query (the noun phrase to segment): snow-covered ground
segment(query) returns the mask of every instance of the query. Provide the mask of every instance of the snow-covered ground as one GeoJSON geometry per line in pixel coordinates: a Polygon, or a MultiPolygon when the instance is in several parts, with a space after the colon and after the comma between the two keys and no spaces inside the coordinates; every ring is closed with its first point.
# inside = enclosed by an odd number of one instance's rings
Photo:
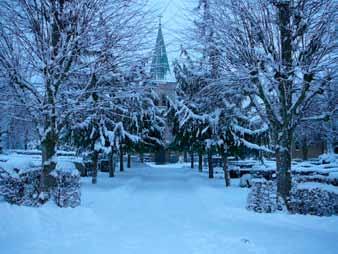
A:
{"type": "Polygon", "coordinates": [[[65,209],[58,208],[51,202],[42,208],[16,207],[0,201],[0,252],[4,254],[101,254],[105,253],[128,254],[142,253],[151,254],[241,254],[251,253],[266,254],[301,254],[305,253],[336,254],[338,249],[338,217],[322,217],[281,214],[258,214],[245,210],[245,204],[248,190],[237,187],[238,182],[232,181],[233,187],[226,190],[222,179],[209,179],[193,170],[176,165],[163,167],[149,166],[137,166],[122,173],[118,173],[116,178],[112,179],[103,174],[99,174],[98,185],[92,185],[89,178],[83,179],[82,190],[82,207],[65,209]]]}

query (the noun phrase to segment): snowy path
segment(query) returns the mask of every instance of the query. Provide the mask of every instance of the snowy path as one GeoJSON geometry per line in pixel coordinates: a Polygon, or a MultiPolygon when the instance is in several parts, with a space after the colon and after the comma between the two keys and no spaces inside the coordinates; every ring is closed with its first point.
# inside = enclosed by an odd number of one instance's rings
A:
{"type": "Polygon", "coordinates": [[[76,209],[60,209],[51,204],[39,209],[13,206],[0,202],[0,246],[3,254],[68,254],[105,253],[128,254],[140,253],[155,254],[224,254],[245,253],[274,254],[310,253],[335,254],[338,248],[338,217],[324,218],[309,216],[294,216],[283,214],[254,214],[244,209],[247,190],[235,187],[225,190],[221,179],[209,180],[188,168],[162,168],[138,167],[119,174],[115,179],[110,179],[103,175],[99,177],[97,186],[90,185],[89,179],[85,179],[83,185],[83,206],[76,209]]]}

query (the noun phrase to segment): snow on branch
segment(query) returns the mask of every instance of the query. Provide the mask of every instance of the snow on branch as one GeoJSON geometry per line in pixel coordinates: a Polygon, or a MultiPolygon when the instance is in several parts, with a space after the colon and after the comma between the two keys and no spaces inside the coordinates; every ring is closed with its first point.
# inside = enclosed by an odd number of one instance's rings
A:
{"type": "Polygon", "coordinates": [[[257,150],[257,151],[261,151],[269,153],[274,153],[274,151],[270,149],[265,146],[261,146],[250,142],[244,139],[245,138],[240,138],[241,143],[246,147],[250,149],[257,150]]]}

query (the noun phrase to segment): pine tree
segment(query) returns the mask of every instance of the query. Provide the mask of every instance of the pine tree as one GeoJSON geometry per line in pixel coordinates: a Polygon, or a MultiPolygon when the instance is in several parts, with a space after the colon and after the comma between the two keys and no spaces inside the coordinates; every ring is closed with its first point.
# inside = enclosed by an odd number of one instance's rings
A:
{"type": "Polygon", "coordinates": [[[212,157],[215,152],[219,153],[222,159],[226,186],[229,186],[230,182],[228,171],[228,157],[232,146],[244,145],[254,149],[269,151],[269,149],[255,145],[248,141],[244,136],[253,136],[261,133],[267,131],[267,127],[261,122],[253,123],[247,115],[252,109],[251,105],[245,106],[247,98],[239,92],[241,88],[240,84],[236,84],[231,82],[225,83],[224,80],[225,71],[223,67],[224,51],[221,42],[221,35],[216,25],[217,21],[213,11],[216,8],[215,1],[207,0],[200,0],[197,8],[191,13],[195,16],[193,25],[190,29],[191,40],[195,44],[183,47],[180,59],[176,62],[174,70],[178,84],[178,102],[176,106],[176,113],[181,131],[181,140],[184,138],[189,141],[188,148],[198,149],[199,154],[206,152],[208,156],[209,177],[213,179],[213,172],[212,157]],[[192,52],[188,52],[185,48],[193,48],[192,52]]]}
{"type": "Polygon", "coordinates": [[[192,151],[197,150],[200,155],[206,152],[208,157],[209,178],[214,178],[213,171],[212,157],[215,152],[220,153],[222,160],[226,186],[230,186],[230,180],[228,170],[228,158],[231,147],[242,144],[251,148],[268,151],[266,148],[254,145],[246,139],[246,136],[255,136],[267,131],[267,127],[260,122],[253,123],[247,115],[252,106],[242,106],[246,98],[238,92],[239,87],[233,84],[225,85],[218,79],[215,79],[211,82],[201,70],[199,65],[192,61],[186,50],[183,50],[181,59],[175,63],[175,72],[178,83],[178,99],[176,105],[173,107],[177,118],[178,126],[175,132],[177,142],[192,151]]]}

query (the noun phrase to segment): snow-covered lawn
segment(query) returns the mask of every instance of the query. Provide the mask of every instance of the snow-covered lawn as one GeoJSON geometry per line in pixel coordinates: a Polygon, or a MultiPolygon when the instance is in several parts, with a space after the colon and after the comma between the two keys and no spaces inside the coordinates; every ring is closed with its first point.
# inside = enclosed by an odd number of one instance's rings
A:
{"type": "Polygon", "coordinates": [[[188,168],[183,168],[179,165],[159,167],[153,166],[139,166],[117,174],[116,178],[112,179],[103,174],[99,175],[98,184],[92,185],[89,178],[83,179],[82,190],[82,206],[74,209],[58,209],[52,202],[41,208],[17,207],[0,201],[0,252],[4,254],[103,254],[107,253],[120,254],[143,254],[230,254],[237,253],[280,254],[305,253],[336,254],[338,249],[338,217],[321,217],[282,214],[257,214],[245,210],[245,203],[248,190],[237,187],[238,182],[233,181],[233,187],[225,190],[222,179],[209,179],[188,168]]]}

